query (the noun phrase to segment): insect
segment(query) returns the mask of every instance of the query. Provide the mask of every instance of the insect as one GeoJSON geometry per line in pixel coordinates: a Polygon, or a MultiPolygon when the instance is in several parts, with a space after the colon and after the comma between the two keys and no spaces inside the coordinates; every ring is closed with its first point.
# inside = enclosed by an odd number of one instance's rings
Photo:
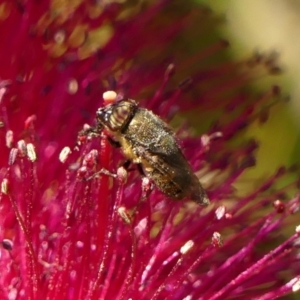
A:
{"type": "Polygon", "coordinates": [[[140,166],[144,175],[152,180],[158,189],[166,195],[173,199],[179,200],[187,197],[201,205],[209,205],[209,200],[207,195],[183,154],[170,127],[160,118],[149,110],[144,108],[139,107],[135,101],[130,99],[124,99],[113,103],[98,109],[96,113],[96,127],[90,130],[95,134],[99,133],[104,129],[113,145],[121,147],[123,153],[126,158],[132,162],[140,166]]]}

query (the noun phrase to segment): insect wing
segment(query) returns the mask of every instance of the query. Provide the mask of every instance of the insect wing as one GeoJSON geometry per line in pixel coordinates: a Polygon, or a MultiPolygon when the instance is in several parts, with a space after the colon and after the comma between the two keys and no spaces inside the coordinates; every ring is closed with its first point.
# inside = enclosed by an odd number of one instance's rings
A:
{"type": "Polygon", "coordinates": [[[190,166],[178,147],[175,152],[167,155],[156,151],[145,150],[143,147],[137,147],[138,155],[144,159],[144,163],[143,164],[145,173],[150,175],[158,187],[158,188],[171,197],[176,199],[180,199],[187,197],[201,205],[205,205],[209,204],[209,201],[204,190],[201,185],[198,179],[193,172],[190,166]],[[146,168],[148,164],[150,167],[146,168]]]}

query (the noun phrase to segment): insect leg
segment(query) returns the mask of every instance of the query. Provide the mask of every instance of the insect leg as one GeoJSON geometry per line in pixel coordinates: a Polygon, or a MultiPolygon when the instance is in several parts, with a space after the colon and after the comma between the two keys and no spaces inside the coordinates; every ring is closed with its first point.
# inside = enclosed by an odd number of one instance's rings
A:
{"type": "Polygon", "coordinates": [[[102,174],[115,178],[117,177],[117,174],[113,173],[112,173],[106,169],[104,168],[100,169],[100,170],[96,172],[92,175],[90,177],[86,178],[86,181],[90,180],[96,177],[101,174],[102,174]]]}
{"type": "Polygon", "coordinates": [[[143,169],[142,164],[135,164],[137,165],[137,169],[140,174],[142,178],[142,185],[141,183],[142,191],[142,195],[140,201],[144,201],[147,197],[148,198],[153,189],[153,180],[152,182],[151,178],[147,177],[143,169]]]}
{"type": "Polygon", "coordinates": [[[76,147],[80,146],[88,140],[94,137],[98,137],[101,136],[102,129],[103,129],[102,125],[99,125],[95,127],[90,127],[82,129],[78,134],[77,139],[76,147]]]}
{"type": "Polygon", "coordinates": [[[135,164],[137,165],[137,169],[141,176],[146,177],[146,175],[143,169],[141,164],[135,164]]]}
{"type": "Polygon", "coordinates": [[[126,160],[123,164],[122,166],[124,167],[127,172],[129,169],[129,165],[130,167],[131,161],[130,160],[126,160]]]}
{"type": "Polygon", "coordinates": [[[109,136],[107,136],[107,139],[110,144],[114,147],[117,148],[121,148],[121,144],[117,141],[116,141],[109,136]]]}
{"type": "Polygon", "coordinates": [[[85,128],[80,131],[79,131],[78,135],[79,137],[83,136],[92,137],[96,137],[100,136],[103,128],[102,126],[103,125],[99,126],[85,128]]]}

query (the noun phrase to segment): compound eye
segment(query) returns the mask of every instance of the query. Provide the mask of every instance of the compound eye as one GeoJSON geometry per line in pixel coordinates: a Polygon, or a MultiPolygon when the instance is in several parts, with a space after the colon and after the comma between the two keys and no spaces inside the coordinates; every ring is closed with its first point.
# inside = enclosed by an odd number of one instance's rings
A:
{"type": "Polygon", "coordinates": [[[126,122],[130,116],[131,112],[130,107],[127,106],[127,105],[123,105],[121,106],[117,106],[113,111],[112,115],[110,116],[110,120],[111,126],[117,129],[122,128],[126,123],[126,122]]]}
{"type": "Polygon", "coordinates": [[[111,130],[114,131],[121,130],[128,123],[130,119],[133,115],[135,107],[131,101],[125,100],[121,101],[113,104],[103,109],[103,108],[98,110],[97,113],[97,117],[100,122],[111,130]]]}

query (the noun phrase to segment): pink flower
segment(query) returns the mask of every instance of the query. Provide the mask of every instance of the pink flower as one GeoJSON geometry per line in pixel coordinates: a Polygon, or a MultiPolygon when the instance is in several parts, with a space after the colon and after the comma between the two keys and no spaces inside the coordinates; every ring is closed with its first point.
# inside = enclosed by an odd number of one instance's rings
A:
{"type": "MultiPolygon", "coordinates": [[[[202,67],[204,58],[225,47],[226,42],[219,42],[201,52],[186,53],[184,39],[194,32],[193,21],[200,17],[204,29],[218,20],[204,8],[183,6],[172,11],[173,1],[158,1],[146,5],[125,3],[84,1],[78,2],[32,1],[5,1],[0,4],[1,36],[0,58],[1,140],[0,173],[1,188],[0,205],[0,238],[2,245],[0,252],[0,299],[268,299],[272,299],[299,290],[300,267],[298,251],[299,226],[293,234],[289,226],[296,226],[292,216],[299,210],[299,195],[295,192],[297,185],[293,181],[276,190],[273,184],[295,170],[283,168],[242,197],[233,186],[245,169],[255,164],[256,142],[250,141],[233,147],[231,141],[249,124],[267,113],[272,98],[279,95],[279,89],[275,87],[253,101],[238,89],[249,81],[250,72],[238,73],[236,63],[202,67]],[[173,201],[154,188],[151,192],[151,182],[141,177],[133,164],[127,172],[122,166],[124,158],[118,149],[114,149],[103,135],[76,145],[78,133],[86,123],[92,124],[97,108],[103,106],[102,93],[110,89],[117,90],[119,97],[136,97],[142,106],[152,110],[168,122],[179,112],[188,110],[207,111],[214,109],[226,112],[226,117],[222,118],[201,137],[192,137],[190,127],[184,123],[177,131],[178,140],[193,169],[203,182],[212,203],[206,209],[188,201],[173,201]],[[97,174],[103,168],[114,175],[97,174]],[[234,119],[230,116],[238,110],[234,119]],[[187,73],[192,79],[185,80],[187,73]]],[[[270,60],[257,56],[248,65],[266,65],[272,72],[277,70],[270,60]]]]}

